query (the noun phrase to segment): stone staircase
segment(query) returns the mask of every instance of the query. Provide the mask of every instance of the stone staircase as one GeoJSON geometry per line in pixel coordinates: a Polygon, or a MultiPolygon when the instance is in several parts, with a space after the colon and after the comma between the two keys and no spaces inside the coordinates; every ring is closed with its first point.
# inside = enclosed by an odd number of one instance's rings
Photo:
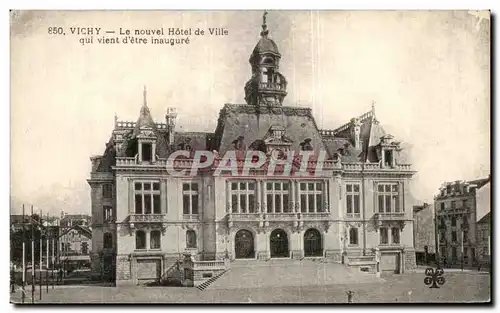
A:
{"type": "Polygon", "coordinates": [[[198,289],[203,291],[204,290],[214,282],[227,272],[229,270],[226,270],[222,272],[204,282],[197,286],[195,287],[198,289]]]}

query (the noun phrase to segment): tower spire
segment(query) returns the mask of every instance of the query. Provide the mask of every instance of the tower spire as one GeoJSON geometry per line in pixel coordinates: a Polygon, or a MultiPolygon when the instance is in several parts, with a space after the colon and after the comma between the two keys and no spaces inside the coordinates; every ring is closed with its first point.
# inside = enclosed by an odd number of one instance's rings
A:
{"type": "Polygon", "coordinates": [[[263,37],[267,37],[267,36],[269,32],[267,28],[266,19],[266,17],[268,13],[266,10],[263,14],[263,19],[262,30],[260,34],[263,37]]]}
{"type": "Polygon", "coordinates": [[[146,85],[144,85],[143,94],[143,106],[147,106],[147,92],[146,85]]]}

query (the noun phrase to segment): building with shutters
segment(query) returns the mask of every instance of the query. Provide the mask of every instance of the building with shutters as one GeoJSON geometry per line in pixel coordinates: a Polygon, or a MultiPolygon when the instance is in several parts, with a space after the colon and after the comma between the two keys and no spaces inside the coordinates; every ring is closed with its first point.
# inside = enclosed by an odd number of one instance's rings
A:
{"type": "Polygon", "coordinates": [[[144,91],[144,100],[137,121],[116,121],[104,153],[91,158],[92,168],[88,182],[91,187],[92,211],[92,263],[94,272],[119,284],[134,284],[164,278],[184,253],[192,254],[194,261],[251,259],[257,262],[274,258],[326,258],[354,266],[353,259],[360,258],[368,263],[380,262],[380,269],[399,273],[415,268],[415,254],[413,246],[413,206],[408,185],[414,173],[406,158],[406,151],[396,139],[385,131],[376,116],[374,108],[335,129],[327,130],[318,128],[310,108],[286,105],[288,82],[280,70],[281,55],[275,42],[270,38],[264,15],[261,37],[250,55],[250,78],[244,87],[246,104],[226,104],[222,107],[214,133],[184,132],[175,130],[176,114],[174,108],[166,108],[165,121],[153,121],[144,91]],[[308,175],[303,176],[268,174],[266,170],[273,152],[278,151],[277,159],[290,152],[311,152],[310,161],[293,163],[292,172],[305,163],[308,175]],[[268,158],[261,167],[244,174],[240,171],[216,173],[217,166],[227,153],[235,152],[238,167],[244,160],[247,151],[262,151],[268,158]],[[191,168],[197,154],[203,151],[215,152],[213,165],[196,171],[194,175],[172,175],[168,170],[169,165],[177,170],[191,168]],[[172,160],[172,156],[184,151],[188,154],[178,155],[172,160]],[[320,163],[324,171],[315,171],[320,163]]]}
{"type": "Polygon", "coordinates": [[[475,265],[478,259],[478,247],[477,226],[478,196],[483,188],[489,184],[491,177],[469,181],[462,181],[446,182],[440,187],[439,192],[436,196],[434,205],[436,217],[436,235],[439,248],[438,252],[441,260],[446,266],[461,265],[463,259],[464,265],[475,265]]]}

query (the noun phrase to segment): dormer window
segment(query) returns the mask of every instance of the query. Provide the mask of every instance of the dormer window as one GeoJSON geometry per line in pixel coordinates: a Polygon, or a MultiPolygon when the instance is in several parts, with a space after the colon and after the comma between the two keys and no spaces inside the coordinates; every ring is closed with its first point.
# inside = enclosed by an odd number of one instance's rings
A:
{"type": "Polygon", "coordinates": [[[152,150],[152,144],[150,143],[142,143],[142,161],[150,162],[153,161],[152,150]]]}
{"type": "Polygon", "coordinates": [[[388,167],[392,167],[394,165],[393,152],[392,150],[385,150],[384,153],[384,165],[388,167]]]}

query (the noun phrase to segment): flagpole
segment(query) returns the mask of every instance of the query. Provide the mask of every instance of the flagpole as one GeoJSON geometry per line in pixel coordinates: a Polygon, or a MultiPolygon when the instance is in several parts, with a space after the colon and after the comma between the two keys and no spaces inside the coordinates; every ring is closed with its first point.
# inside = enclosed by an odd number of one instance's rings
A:
{"type": "Polygon", "coordinates": [[[33,217],[33,205],[31,205],[31,217],[30,221],[31,229],[31,247],[32,245],[31,251],[32,261],[31,259],[32,269],[32,303],[34,303],[35,283],[35,256],[34,254],[35,250],[34,246],[35,246],[34,232],[33,217]]]}
{"type": "Polygon", "coordinates": [[[55,239],[53,235],[52,242],[52,265],[51,269],[52,283],[52,289],[54,289],[54,274],[55,260],[54,255],[55,243],[55,239]]]}
{"type": "Polygon", "coordinates": [[[49,214],[47,211],[47,219],[46,221],[47,225],[45,233],[46,235],[46,268],[45,275],[46,287],[46,291],[48,294],[49,286],[48,278],[49,262],[49,241],[50,233],[48,232],[49,222],[48,223],[49,218],[49,214]]]}
{"type": "Polygon", "coordinates": [[[24,303],[25,299],[25,281],[26,275],[25,256],[26,252],[25,241],[25,214],[24,203],[22,206],[22,296],[21,294],[22,299],[22,303],[24,303]]]}
{"type": "Polygon", "coordinates": [[[464,231],[462,228],[461,233],[461,269],[463,272],[464,268],[464,231]]]}
{"type": "Polygon", "coordinates": [[[39,223],[39,233],[40,239],[39,258],[39,296],[41,301],[42,299],[42,292],[43,282],[42,277],[43,257],[43,243],[42,230],[43,232],[42,225],[42,220],[43,214],[42,210],[40,210],[39,223]]]}

